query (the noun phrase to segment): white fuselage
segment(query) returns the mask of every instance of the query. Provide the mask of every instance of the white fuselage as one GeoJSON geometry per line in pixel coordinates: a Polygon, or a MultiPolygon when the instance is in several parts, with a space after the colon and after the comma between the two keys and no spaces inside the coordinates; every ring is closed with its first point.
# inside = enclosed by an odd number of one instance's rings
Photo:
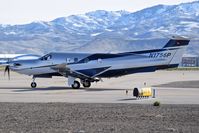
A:
{"type": "Polygon", "coordinates": [[[11,70],[15,71],[22,74],[31,75],[38,75],[50,73],[56,73],[57,71],[53,69],[51,68],[59,64],[66,64],[68,68],[72,71],[79,72],[77,71],[91,70],[99,68],[108,68],[98,73],[94,73],[88,76],[94,77],[98,76],[102,73],[112,70],[121,70],[137,68],[142,68],[156,66],[161,66],[173,64],[179,64],[181,56],[184,50],[184,48],[173,48],[171,49],[164,49],[142,52],[135,52],[123,54],[95,54],[63,53],[51,53],[46,56],[50,56],[50,58],[44,58],[46,59],[41,58],[39,59],[16,61],[12,61],[13,65],[10,66],[11,70]],[[16,63],[21,64],[18,66],[16,66],[16,63]],[[174,58],[175,55],[179,55],[175,57],[178,59],[174,58]]]}

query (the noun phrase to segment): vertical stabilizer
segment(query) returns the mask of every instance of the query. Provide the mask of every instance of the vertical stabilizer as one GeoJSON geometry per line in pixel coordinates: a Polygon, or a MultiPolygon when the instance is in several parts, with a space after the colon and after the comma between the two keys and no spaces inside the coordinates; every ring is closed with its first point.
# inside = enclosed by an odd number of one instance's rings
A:
{"type": "Polygon", "coordinates": [[[181,60],[182,62],[182,57],[186,49],[186,48],[188,45],[190,41],[189,39],[182,37],[173,37],[173,38],[169,40],[169,42],[162,48],[170,50],[175,50],[175,53],[172,58],[169,64],[180,64],[181,60]]]}

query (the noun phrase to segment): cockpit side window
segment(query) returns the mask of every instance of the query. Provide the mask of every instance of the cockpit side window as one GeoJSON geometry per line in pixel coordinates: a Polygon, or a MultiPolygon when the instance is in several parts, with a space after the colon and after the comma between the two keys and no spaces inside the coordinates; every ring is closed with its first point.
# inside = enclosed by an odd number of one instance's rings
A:
{"type": "Polygon", "coordinates": [[[52,59],[52,55],[48,54],[46,55],[42,57],[41,56],[41,60],[43,60],[43,61],[52,59]]]}

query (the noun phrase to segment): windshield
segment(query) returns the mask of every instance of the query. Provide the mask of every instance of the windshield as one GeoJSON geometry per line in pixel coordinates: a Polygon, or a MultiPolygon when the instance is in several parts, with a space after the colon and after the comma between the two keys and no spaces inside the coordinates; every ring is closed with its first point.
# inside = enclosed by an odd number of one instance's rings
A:
{"type": "Polygon", "coordinates": [[[52,57],[52,55],[48,54],[40,58],[42,60],[50,60],[52,57]]]}

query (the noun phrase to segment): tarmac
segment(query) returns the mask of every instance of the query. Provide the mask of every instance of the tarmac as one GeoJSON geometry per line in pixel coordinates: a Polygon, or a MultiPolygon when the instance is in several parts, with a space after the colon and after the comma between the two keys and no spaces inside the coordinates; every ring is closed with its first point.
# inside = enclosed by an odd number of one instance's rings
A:
{"type": "Polygon", "coordinates": [[[77,90],[72,89],[69,87],[67,87],[67,79],[63,77],[56,77],[47,79],[41,78],[36,79],[38,87],[33,89],[29,86],[32,81],[32,77],[18,74],[13,72],[11,74],[11,78],[9,81],[7,77],[3,77],[4,74],[1,70],[0,75],[1,75],[0,80],[0,102],[40,103],[58,102],[75,103],[127,103],[146,104],[150,104],[155,101],[159,101],[163,104],[199,104],[199,71],[159,71],[152,73],[146,73],[134,74],[126,76],[115,78],[107,79],[103,79],[103,82],[93,83],[91,88],[81,88],[77,90]],[[144,87],[149,86],[155,89],[155,98],[151,98],[137,99],[133,96],[133,88],[138,87],[144,87]],[[127,89],[128,93],[125,93],[127,89]]]}

